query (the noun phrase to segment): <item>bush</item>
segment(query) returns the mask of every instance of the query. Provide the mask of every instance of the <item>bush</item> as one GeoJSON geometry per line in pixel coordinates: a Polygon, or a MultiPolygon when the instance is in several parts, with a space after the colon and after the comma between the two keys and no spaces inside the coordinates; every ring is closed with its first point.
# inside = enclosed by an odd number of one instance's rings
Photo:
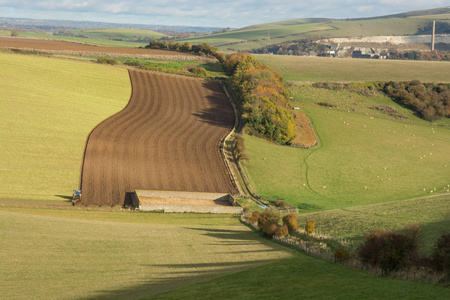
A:
{"type": "Polygon", "coordinates": [[[412,225],[405,228],[402,233],[386,232],[379,229],[373,231],[367,234],[364,242],[356,252],[362,261],[371,265],[381,267],[386,275],[387,274],[392,271],[396,271],[413,263],[418,261],[418,242],[420,231],[420,225],[412,225]]]}
{"type": "Polygon", "coordinates": [[[189,71],[197,76],[204,77],[208,76],[207,75],[207,72],[205,68],[203,67],[195,67],[197,68],[193,68],[189,69],[189,71]]]}
{"type": "Polygon", "coordinates": [[[336,261],[341,262],[347,261],[350,257],[350,254],[347,249],[343,247],[339,247],[339,248],[335,250],[334,255],[336,261]]]}
{"type": "Polygon", "coordinates": [[[257,223],[260,217],[260,213],[257,211],[253,211],[252,214],[247,217],[248,220],[253,223],[257,223]]]}
{"type": "Polygon", "coordinates": [[[437,240],[435,244],[431,258],[434,268],[438,271],[445,271],[450,277],[450,233],[442,234],[437,240]]]}
{"type": "Polygon", "coordinates": [[[283,220],[283,223],[287,226],[289,234],[295,232],[298,228],[298,218],[297,214],[293,213],[289,213],[289,214],[284,216],[282,220],[283,220]]]}
{"type": "Polygon", "coordinates": [[[308,234],[313,234],[315,230],[315,220],[308,220],[306,224],[306,226],[305,230],[307,233],[308,234]]]}
{"type": "Polygon", "coordinates": [[[266,208],[263,213],[261,213],[258,219],[258,226],[262,229],[265,224],[265,223],[269,221],[270,220],[276,220],[277,225],[280,219],[280,215],[278,211],[272,208],[266,208]]]}
{"type": "Polygon", "coordinates": [[[269,237],[273,237],[275,234],[279,226],[278,225],[279,219],[269,219],[260,227],[262,231],[265,235],[269,237]]]}
{"type": "Polygon", "coordinates": [[[287,226],[285,225],[280,225],[282,226],[278,226],[276,230],[274,235],[278,237],[282,237],[288,235],[289,231],[287,226]]]}
{"type": "Polygon", "coordinates": [[[105,57],[101,57],[97,59],[97,63],[104,64],[106,64],[115,65],[119,63],[115,60],[110,58],[105,57]]]}

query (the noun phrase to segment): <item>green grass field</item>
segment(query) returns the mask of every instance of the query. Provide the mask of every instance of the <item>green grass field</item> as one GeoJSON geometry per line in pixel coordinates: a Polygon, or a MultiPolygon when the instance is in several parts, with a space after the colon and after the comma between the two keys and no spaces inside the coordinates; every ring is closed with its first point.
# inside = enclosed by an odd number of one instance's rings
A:
{"type": "Polygon", "coordinates": [[[421,235],[421,252],[428,254],[432,252],[433,246],[438,237],[444,233],[448,232],[450,227],[450,195],[436,195],[420,198],[375,204],[371,205],[355,206],[347,208],[331,210],[313,213],[300,214],[299,223],[303,226],[307,221],[312,219],[316,220],[316,230],[322,234],[329,235],[335,238],[344,239],[353,242],[355,246],[362,242],[366,234],[371,231],[378,228],[394,231],[400,231],[407,226],[414,223],[419,224],[423,224],[421,235]]]}
{"type": "Polygon", "coordinates": [[[342,266],[303,255],[281,260],[262,266],[208,281],[181,288],[151,297],[151,299],[347,299],[426,299],[446,299],[450,297],[450,289],[440,286],[436,286],[415,282],[397,280],[389,278],[382,278],[358,271],[346,269],[342,266]]]}
{"type": "Polygon", "coordinates": [[[282,199],[301,208],[320,210],[341,208],[413,198],[447,191],[449,182],[450,158],[448,154],[450,147],[449,131],[448,127],[435,125],[417,118],[411,113],[384,97],[364,98],[362,102],[355,93],[351,94],[347,91],[333,91],[308,87],[314,91],[297,94],[296,99],[304,102],[292,102],[308,114],[319,139],[319,146],[308,150],[275,145],[252,136],[246,136],[246,151],[250,160],[245,164],[251,180],[261,195],[275,199],[282,199]],[[371,104],[392,105],[408,120],[395,120],[379,111],[367,108],[371,104]],[[317,102],[341,98],[347,99],[339,107],[331,109],[306,102],[317,102]]]}
{"type": "Polygon", "coordinates": [[[347,20],[329,19],[300,19],[254,25],[229,31],[224,33],[220,33],[183,40],[193,43],[200,43],[205,42],[218,47],[220,51],[227,52],[250,50],[266,46],[269,44],[274,44],[304,39],[314,39],[332,37],[362,37],[384,35],[413,35],[417,33],[419,28],[423,27],[433,20],[438,20],[441,22],[448,22],[447,14],[448,10],[442,9],[433,16],[422,15],[416,18],[413,13],[407,17],[364,19],[351,19],[347,20]]]}
{"type": "Polygon", "coordinates": [[[103,40],[122,39],[126,41],[130,41],[134,39],[158,39],[167,35],[150,30],[145,30],[122,28],[88,28],[86,29],[73,30],[74,34],[80,34],[85,36],[90,39],[103,40]]]}
{"type": "Polygon", "coordinates": [[[282,74],[285,80],[291,81],[312,82],[358,82],[381,81],[402,81],[419,80],[423,82],[450,82],[450,62],[414,61],[357,59],[345,58],[308,57],[292,56],[269,55],[253,55],[260,61],[282,74]]]}
{"type": "MultiPolygon", "coordinates": [[[[47,33],[27,32],[19,31],[19,37],[25,37],[45,39],[60,40],[79,43],[95,45],[99,46],[118,47],[129,47],[133,48],[147,45],[149,42],[143,43],[139,42],[121,41],[116,41],[106,38],[100,38],[102,37],[97,38],[91,37],[93,38],[87,38],[67,36],[62,36],[52,35],[52,33],[47,33]]],[[[0,36],[10,36],[10,32],[6,31],[2,31],[4,32],[0,32],[0,36]]]]}
{"type": "Polygon", "coordinates": [[[1,103],[0,118],[2,147],[0,148],[2,159],[0,163],[1,175],[0,200],[14,201],[25,200],[66,200],[78,186],[80,169],[85,142],[88,134],[98,123],[125,107],[131,95],[131,90],[128,73],[125,69],[91,63],[86,63],[24,55],[0,53],[0,98],[1,103]]]}
{"type": "Polygon", "coordinates": [[[295,255],[292,251],[262,238],[246,227],[240,224],[237,218],[229,215],[161,214],[122,212],[109,212],[0,208],[0,237],[3,243],[0,251],[2,283],[0,287],[0,293],[4,299],[133,299],[140,298],[160,292],[233,273],[295,255]]]}

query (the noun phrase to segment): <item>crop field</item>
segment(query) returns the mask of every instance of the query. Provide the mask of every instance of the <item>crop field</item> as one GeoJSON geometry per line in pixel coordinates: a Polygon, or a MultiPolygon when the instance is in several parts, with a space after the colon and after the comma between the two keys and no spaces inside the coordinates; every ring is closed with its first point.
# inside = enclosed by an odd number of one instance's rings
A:
{"type": "Polygon", "coordinates": [[[122,55],[159,56],[157,57],[188,57],[197,58],[197,56],[187,53],[182,53],[173,51],[152,49],[128,48],[122,47],[98,46],[64,41],[39,39],[23,38],[0,37],[0,48],[8,48],[29,49],[45,51],[60,52],[69,52],[73,54],[78,53],[85,55],[94,53],[95,54],[115,56],[122,55]]]}
{"type": "Polygon", "coordinates": [[[319,146],[308,150],[275,145],[251,136],[245,136],[246,150],[249,160],[246,164],[251,179],[259,194],[274,199],[282,199],[300,208],[318,210],[325,210],[414,198],[448,191],[450,182],[450,158],[448,154],[450,147],[449,131],[448,127],[423,121],[387,98],[380,96],[366,98],[347,91],[333,91],[306,87],[293,98],[300,101],[292,103],[307,113],[312,123],[319,141],[319,146]],[[396,107],[398,113],[409,119],[400,119],[392,120],[392,117],[369,107],[378,104],[396,107]],[[328,99],[342,100],[338,107],[330,108],[313,104],[328,99]]]}
{"type": "Polygon", "coordinates": [[[124,108],[130,98],[131,90],[128,72],[124,69],[96,64],[4,53],[0,53],[0,103],[1,145],[0,178],[0,202],[15,205],[26,202],[31,204],[35,200],[54,202],[65,202],[79,184],[80,170],[85,142],[90,131],[101,121],[124,108]]]}
{"type": "Polygon", "coordinates": [[[423,82],[450,82],[450,62],[416,61],[385,60],[339,58],[311,57],[271,55],[254,55],[257,59],[273,68],[275,70],[282,74],[285,80],[291,81],[312,82],[359,82],[382,81],[402,81],[419,80],[423,82]]]}
{"type": "Polygon", "coordinates": [[[207,280],[261,265],[277,260],[295,256],[292,251],[260,237],[246,227],[241,225],[234,215],[165,214],[56,210],[40,209],[4,208],[0,209],[0,236],[3,244],[0,250],[2,284],[0,286],[0,293],[4,299],[94,299],[134,299],[207,280]]]}
{"type": "Polygon", "coordinates": [[[175,191],[216,192],[236,193],[220,153],[219,143],[231,130],[234,124],[234,112],[219,83],[182,77],[135,71],[130,71],[130,75],[133,91],[129,104],[124,110],[101,123],[92,132],[87,143],[82,172],[82,205],[118,205],[124,203],[126,194],[138,189],[149,189],[175,191]]]}

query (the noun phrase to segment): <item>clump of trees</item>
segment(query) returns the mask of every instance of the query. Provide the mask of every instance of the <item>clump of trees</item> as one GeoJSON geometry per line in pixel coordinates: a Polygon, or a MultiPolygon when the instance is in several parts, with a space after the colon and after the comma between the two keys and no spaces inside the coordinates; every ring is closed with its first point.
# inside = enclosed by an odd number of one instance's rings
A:
{"type": "Polygon", "coordinates": [[[450,53],[440,52],[435,50],[433,51],[393,51],[389,53],[388,59],[409,60],[415,60],[438,61],[450,61],[450,53]]]}
{"type": "Polygon", "coordinates": [[[263,137],[280,144],[287,144],[294,138],[295,132],[294,118],[291,112],[287,108],[287,100],[288,94],[284,87],[281,75],[246,53],[229,54],[224,63],[225,68],[230,76],[230,83],[236,96],[240,108],[242,113],[242,119],[245,123],[247,132],[263,137]]]}
{"type": "Polygon", "coordinates": [[[436,120],[445,117],[450,117],[450,84],[422,83],[418,80],[414,80],[409,82],[389,82],[384,84],[383,88],[383,92],[397,102],[415,111],[423,118],[429,121],[436,120]]]}
{"type": "Polygon", "coordinates": [[[277,210],[272,208],[268,208],[261,213],[254,211],[246,218],[252,223],[257,225],[262,233],[267,237],[271,238],[275,236],[278,237],[286,236],[290,233],[294,233],[298,228],[298,217],[296,213],[291,213],[281,218],[280,214],[277,210]]]}
{"type": "MultiPolygon", "coordinates": [[[[417,80],[402,82],[377,82],[360,84],[326,83],[313,83],[314,87],[336,90],[345,89],[366,96],[372,96],[377,92],[381,92],[391,98],[396,102],[418,113],[419,116],[428,121],[432,121],[446,117],[450,117],[450,84],[440,83],[422,83],[417,80]]],[[[399,117],[398,113],[394,111],[386,111],[386,113],[391,114],[395,117],[399,117]]],[[[386,108],[374,107],[374,109],[382,109],[386,110],[386,108]]]]}
{"type": "Polygon", "coordinates": [[[216,57],[220,62],[222,57],[224,58],[223,54],[219,53],[216,47],[212,46],[205,42],[201,44],[192,45],[188,42],[180,43],[172,41],[162,40],[151,40],[148,45],[145,46],[145,48],[150,49],[159,49],[177,51],[189,53],[193,53],[198,54],[204,56],[212,56],[216,57]]]}
{"type": "Polygon", "coordinates": [[[427,267],[432,269],[437,272],[445,272],[447,279],[450,279],[450,233],[443,233],[437,240],[434,247],[433,252],[429,257],[423,255],[421,256],[418,251],[420,238],[421,226],[417,224],[413,224],[404,228],[402,232],[392,232],[379,229],[373,230],[367,234],[364,241],[356,251],[357,256],[361,259],[361,261],[370,265],[379,267],[383,270],[383,274],[386,275],[393,271],[397,271],[409,267],[427,267]]]}
{"type": "Polygon", "coordinates": [[[320,55],[325,53],[330,49],[326,45],[320,44],[313,41],[309,39],[304,39],[300,40],[295,40],[276,44],[272,44],[267,46],[252,50],[252,53],[264,54],[271,53],[281,55],[309,55],[313,54],[316,55],[320,55]]]}

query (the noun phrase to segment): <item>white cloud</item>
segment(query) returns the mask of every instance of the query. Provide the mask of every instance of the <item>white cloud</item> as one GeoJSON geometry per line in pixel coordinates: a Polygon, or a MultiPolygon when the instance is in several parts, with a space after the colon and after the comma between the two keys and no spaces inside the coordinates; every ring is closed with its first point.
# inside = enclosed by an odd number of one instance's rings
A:
{"type": "Polygon", "coordinates": [[[227,0],[221,1],[207,0],[85,0],[0,0],[0,16],[9,17],[3,13],[13,11],[16,17],[25,14],[25,11],[35,11],[35,15],[61,19],[69,17],[77,19],[84,18],[88,16],[100,18],[92,21],[111,21],[128,19],[132,23],[143,20],[155,24],[154,20],[166,25],[173,24],[233,27],[237,27],[267,22],[301,18],[325,17],[330,18],[347,18],[377,16],[387,14],[398,13],[412,10],[433,8],[448,5],[448,0],[340,0],[313,0],[309,1],[287,0],[227,0]]]}

